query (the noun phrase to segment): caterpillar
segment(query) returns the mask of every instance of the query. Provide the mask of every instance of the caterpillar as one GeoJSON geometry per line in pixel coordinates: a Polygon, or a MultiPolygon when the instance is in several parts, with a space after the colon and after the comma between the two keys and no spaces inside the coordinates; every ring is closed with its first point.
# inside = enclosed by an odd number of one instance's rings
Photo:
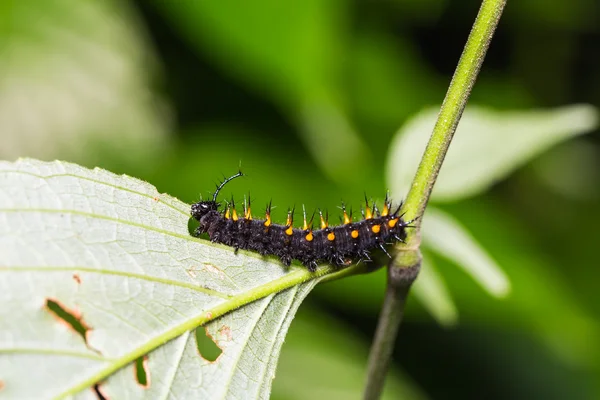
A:
{"type": "Polygon", "coordinates": [[[289,208],[285,225],[276,225],[271,218],[271,202],[266,206],[265,219],[259,220],[252,217],[250,201],[244,202],[244,216],[238,215],[232,198],[223,211],[218,211],[221,205],[217,200],[218,194],[228,182],[243,175],[241,171],[218,184],[211,200],[200,201],[191,205],[191,214],[200,224],[194,233],[194,237],[207,233],[211,241],[224,244],[235,248],[255,251],[264,256],[273,255],[278,256],[284,265],[289,266],[294,258],[298,260],[312,272],[316,271],[319,262],[326,262],[338,266],[348,265],[355,261],[371,261],[370,252],[378,247],[389,256],[385,246],[399,241],[403,242],[406,237],[406,229],[412,221],[405,222],[399,214],[400,205],[393,212],[391,200],[386,195],[383,210],[379,212],[374,202],[370,207],[366,194],[362,221],[352,222],[352,212],[348,213],[342,203],[343,223],[337,226],[329,226],[328,213],[323,214],[319,209],[320,229],[313,229],[314,213],[308,222],[305,209],[302,228],[293,228],[294,210],[289,208]]]}

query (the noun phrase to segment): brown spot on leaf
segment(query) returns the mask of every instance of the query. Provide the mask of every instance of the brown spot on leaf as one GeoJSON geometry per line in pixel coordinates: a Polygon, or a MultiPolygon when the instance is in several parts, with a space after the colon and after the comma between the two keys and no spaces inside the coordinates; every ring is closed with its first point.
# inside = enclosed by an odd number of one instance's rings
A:
{"type": "Polygon", "coordinates": [[[157,202],[159,201],[159,197],[158,196],[154,196],[153,199],[156,203],[157,202]]]}
{"type": "Polygon", "coordinates": [[[214,265],[209,263],[204,263],[204,266],[207,271],[211,273],[216,275],[219,279],[223,280],[227,278],[226,277],[224,273],[221,269],[214,265]]]}
{"type": "Polygon", "coordinates": [[[148,364],[148,356],[146,355],[139,358],[135,361],[135,378],[138,384],[144,389],[150,388],[150,372],[148,364]]]}
{"type": "Polygon", "coordinates": [[[73,277],[73,278],[77,284],[81,284],[81,279],[79,275],[80,274],[74,273],[72,277],[73,277]]]}
{"type": "Polygon", "coordinates": [[[213,316],[212,311],[211,313],[210,311],[206,313],[206,318],[210,320],[210,318],[211,320],[213,316]]]}
{"type": "Polygon", "coordinates": [[[196,274],[195,266],[190,267],[192,268],[186,269],[187,274],[194,279],[195,279],[197,275],[196,274]]]}
{"type": "Polygon", "coordinates": [[[5,385],[4,381],[0,380],[0,392],[3,388],[4,390],[5,385]]]}
{"type": "Polygon", "coordinates": [[[232,336],[231,329],[228,325],[223,325],[219,330],[219,334],[225,338],[226,338],[227,341],[231,341],[232,340],[232,336]]]}

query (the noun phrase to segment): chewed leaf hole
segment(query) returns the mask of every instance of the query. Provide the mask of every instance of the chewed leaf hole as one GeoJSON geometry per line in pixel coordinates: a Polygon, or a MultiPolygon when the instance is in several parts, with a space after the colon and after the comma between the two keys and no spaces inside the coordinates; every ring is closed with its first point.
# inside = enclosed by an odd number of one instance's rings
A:
{"type": "Polygon", "coordinates": [[[148,356],[144,356],[139,358],[135,362],[135,368],[136,380],[139,385],[145,389],[148,389],[150,386],[150,371],[148,365],[148,356]]]}
{"type": "Polygon", "coordinates": [[[46,303],[46,307],[51,313],[80,335],[87,343],[86,337],[86,333],[90,328],[83,321],[83,319],[80,313],[76,311],[68,309],[68,308],[56,301],[51,299],[47,299],[46,303]]]}
{"type": "Polygon", "coordinates": [[[223,353],[222,349],[215,343],[213,339],[205,328],[199,326],[195,331],[197,346],[198,351],[201,357],[208,361],[212,362],[216,361],[218,357],[223,353]]]}
{"type": "Polygon", "coordinates": [[[191,217],[188,222],[188,230],[190,235],[194,235],[195,230],[199,227],[199,223],[195,218],[191,217]]]}
{"type": "Polygon", "coordinates": [[[100,384],[95,384],[92,389],[93,389],[93,391],[97,397],[98,400],[109,400],[109,399],[102,391],[100,384]]]}

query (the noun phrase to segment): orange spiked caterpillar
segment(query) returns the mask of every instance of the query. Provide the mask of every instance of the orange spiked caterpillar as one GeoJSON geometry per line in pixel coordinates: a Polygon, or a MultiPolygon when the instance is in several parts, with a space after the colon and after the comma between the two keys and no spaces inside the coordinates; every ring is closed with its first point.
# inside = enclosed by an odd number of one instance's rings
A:
{"type": "Polygon", "coordinates": [[[218,194],[228,182],[243,175],[241,171],[226,179],[218,186],[211,200],[201,201],[191,206],[191,214],[200,224],[193,235],[208,234],[211,241],[221,243],[239,249],[255,251],[263,255],[275,255],[288,267],[293,259],[297,259],[311,271],[315,271],[319,262],[326,262],[340,267],[356,261],[369,261],[371,250],[380,249],[389,256],[386,247],[406,238],[406,229],[412,221],[404,221],[399,213],[400,207],[392,211],[392,203],[387,194],[382,212],[378,210],[375,204],[369,205],[369,200],[365,194],[365,207],[362,221],[352,221],[352,212],[347,213],[344,203],[342,206],[343,216],[341,225],[329,226],[328,213],[319,211],[320,229],[313,229],[314,214],[307,222],[306,211],[303,206],[303,228],[293,228],[294,208],[288,211],[286,225],[274,224],[271,218],[271,202],[267,205],[264,219],[257,219],[252,216],[250,206],[250,197],[245,201],[243,217],[237,214],[233,200],[227,204],[223,212],[218,211],[222,204],[217,202],[218,194]]]}

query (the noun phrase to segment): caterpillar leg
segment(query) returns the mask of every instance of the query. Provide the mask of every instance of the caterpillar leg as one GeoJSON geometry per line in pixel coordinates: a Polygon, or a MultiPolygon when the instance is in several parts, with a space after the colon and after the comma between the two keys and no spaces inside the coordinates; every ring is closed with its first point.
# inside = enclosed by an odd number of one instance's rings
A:
{"type": "Polygon", "coordinates": [[[381,242],[378,246],[391,260],[392,257],[391,256],[381,242]]]}
{"type": "Polygon", "coordinates": [[[304,264],[310,272],[315,272],[317,269],[318,265],[315,261],[311,261],[305,264],[304,264]]]}

